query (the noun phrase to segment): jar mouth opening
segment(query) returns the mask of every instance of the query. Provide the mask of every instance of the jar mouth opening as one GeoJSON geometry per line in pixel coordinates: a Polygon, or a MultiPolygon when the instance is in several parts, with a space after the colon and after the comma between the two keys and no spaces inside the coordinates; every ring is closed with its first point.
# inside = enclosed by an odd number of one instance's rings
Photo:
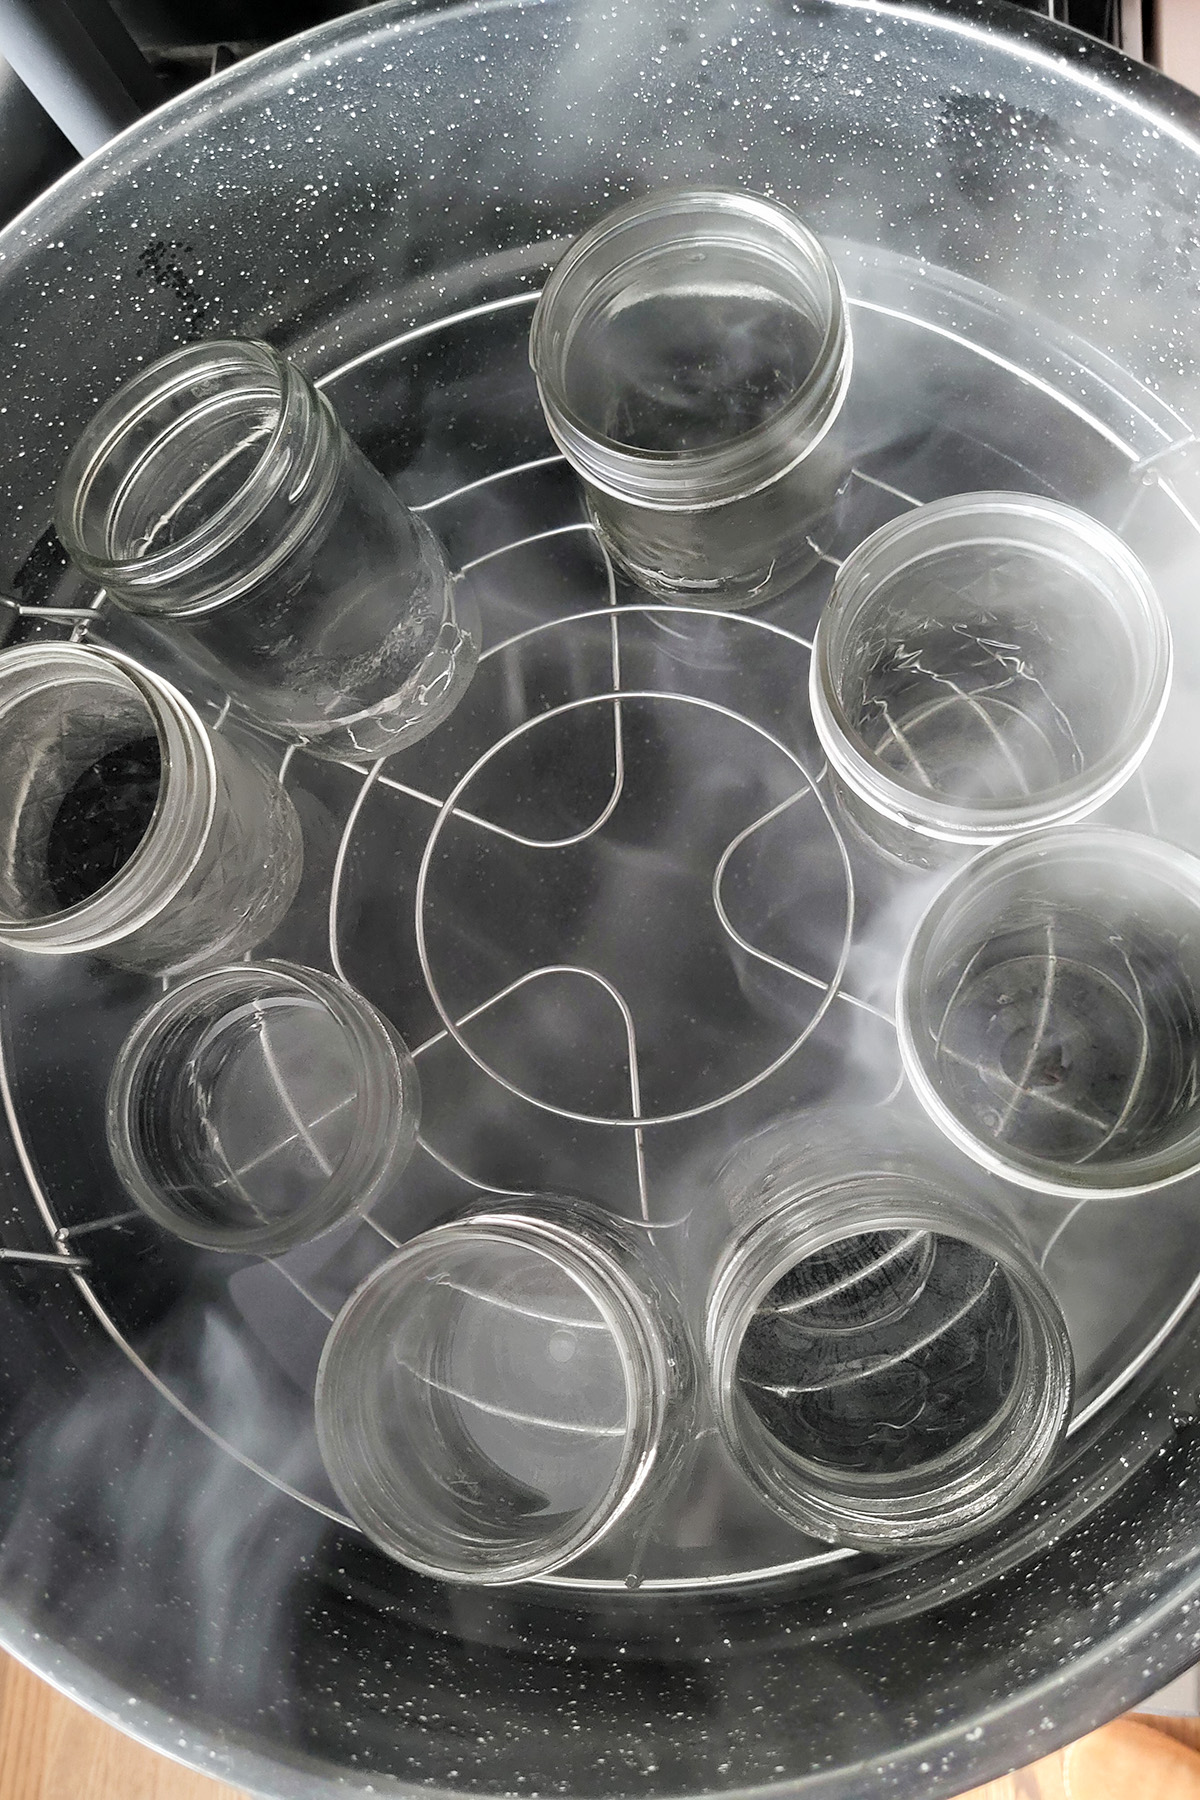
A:
{"type": "MultiPolygon", "coordinates": [[[[330,1479],[355,1522],[382,1550],[424,1575],[481,1585],[504,1585],[551,1573],[596,1543],[632,1505],[650,1473],[660,1430],[661,1391],[652,1344],[658,1332],[645,1301],[608,1255],[561,1226],[518,1212],[471,1217],[434,1228],[406,1245],[353,1294],[333,1325],[322,1356],[317,1385],[317,1435],[330,1479]],[[574,1458],[603,1437],[615,1447],[606,1479],[581,1502],[547,1514],[545,1526],[456,1514],[446,1485],[438,1483],[433,1438],[421,1445],[411,1405],[399,1434],[383,1450],[373,1441],[382,1407],[370,1405],[369,1391],[396,1351],[395,1339],[431,1291],[517,1314],[520,1325],[550,1331],[550,1356],[556,1354],[556,1340],[581,1336],[602,1344],[621,1383],[620,1423],[559,1423],[574,1458]],[[531,1271],[546,1270],[553,1299],[542,1312],[534,1300],[519,1304],[491,1290],[491,1271],[503,1270],[506,1258],[531,1271]],[[407,1475],[407,1470],[435,1470],[424,1495],[407,1475]],[[560,1310],[564,1290],[575,1297],[569,1316],[560,1310]]],[[[525,1429],[555,1428],[524,1390],[510,1410],[455,1383],[451,1339],[420,1346],[415,1381],[457,1406],[477,1410],[489,1432],[508,1419],[519,1439],[525,1429]]],[[[519,1478],[501,1461],[504,1445],[488,1471],[503,1482],[519,1478]]],[[[472,1443],[470,1455],[489,1460],[483,1446],[472,1443]]],[[[400,1364],[406,1375],[413,1375],[410,1358],[400,1364]]]]}
{"type": "Polygon", "coordinates": [[[135,375],[104,403],[74,445],[59,481],[55,525],[68,554],[95,580],[118,587],[129,579],[148,589],[203,566],[272,501],[295,474],[285,448],[301,407],[300,382],[284,358],[263,341],[207,340],[176,350],[135,375]],[[248,436],[223,449],[214,444],[212,462],[183,473],[175,470],[166,486],[167,508],[155,499],[160,464],[173,450],[185,459],[202,426],[215,438],[242,414],[248,424],[256,410],[260,417],[248,436]],[[153,538],[190,509],[196,516],[179,535],[154,549],[153,538]]]}
{"type": "MultiPolygon", "coordinates": [[[[74,902],[15,913],[3,906],[3,922],[7,927],[24,923],[52,926],[77,920],[93,907],[103,904],[118,884],[136,881],[140,864],[145,861],[147,843],[162,818],[165,802],[167,744],[161,725],[143,701],[140,723],[145,736],[152,737],[157,745],[162,773],[156,783],[157,790],[152,810],[133,849],[108,878],[74,902]]],[[[11,710],[16,716],[14,722],[20,730],[19,714],[40,697],[35,691],[29,695],[27,703],[18,702],[11,710]]],[[[70,794],[70,787],[64,790],[61,804],[66,804],[70,794]]],[[[126,730],[137,730],[137,725],[129,719],[126,730]]]]}
{"type": "Polygon", "coordinates": [[[666,190],[616,209],[577,239],[553,271],[539,299],[531,327],[530,354],[549,427],[567,458],[595,485],[614,496],[655,505],[716,505],[770,484],[811,453],[837,416],[848,386],[851,356],[845,298],[836,269],[820,241],[786,207],[758,195],[722,190],[666,190]],[[716,433],[704,444],[647,447],[616,434],[581,408],[569,374],[581,334],[607,302],[618,299],[636,278],[661,268],[660,293],[670,295],[673,277],[685,262],[725,252],[744,260],[742,277],[803,318],[814,333],[799,374],[749,426],[716,433]]]}
{"type": "MultiPolygon", "coordinates": [[[[776,433],[784,416],[818,411],[812,404],[813,389],[822,383],[839,352],[843,335],[834,319],[829,318],[804,374],[757,423],[700,445],[658,448],[607,433],[598,423],[583,414],[571,403],[562,365],[542,370],[541,380],[560,417],[596,444],[632,461],[701,469],[718,453],[756,444],[776,433]]],[[[720,246],[720,240],[688,235],[665,243],[652,252],[629,258],[613,271],[614,276],[631,275],[650,261],[669,260],[670,252],[720,246]]],[[[835,294],[832,283],[826,296],[826,309],[832,309],[835,294]]],[[[571,356],[569,347],[559,363],[564,366],[571,356]]]]}
{"type": "MultiPolygon", "coordinates": [[[[928,906],[904,953],[897,984],[897,1032],[902,1065],[919,1103],[947,1140],[986,1170],[1032,1191],[1074,1200],[1130,1198],[1167,1187],[1200,1169],[1200,1106],[1188,1105],[1161,1125],[1148,1143],[1108,1157],[1094,1150],[1077,1159],[1043,1154],[986,1134],[949,1095],[938,1057],[959,993],[938,994],[932,989],[941,971],[969,970],[1001,931],[996,915],[1006,895],[1025,898],[1031,909],[1041,897],[1065,916],[1093,919],[1097,946],[1116,931],[1112,903],[1161,904],[1160,929],[1175,946],[1200,933],[1200,859],[1172,845],[1117,828],[1080,826],[1043,832],[983,852],[950,878],[928,906]]],[[[1135,1043],[1140,1029],[1146,1058],[1152,1057],[1151,1020],[1130,1015],[1126,1023],[1135,1043]]],[[[1195,982],[1181,963],[1176,971],[1188,985],[1188,1006],[1200,1004],[1195,982]]],[[[1111,986],[1102,970],[1094,976],[1096,990],[1111,986]]],[[[1126,1109],[1134,1105],[1135,1087],[1126,1096],[1126,1109]]],[[[1057,1041],[1051,1031],[1048,1055],[1057,1041]]]]}
{"type": "MultiPolygon", "coordinates": [[[[215,761],[205,729],[181,694],[121,653],[85,645],[21,646],[0,655],[0,733],[19,735],[30,760],[23,780],[10,782],[5,792],[7,858],[0,880],[0,930],[7,941],[32,950],[95,950],[132,934],[169,904],[201,856],[216,806],[215,761]],[[45,904],[53,895],[50,857],[55,828],[81,782],[95,775],[109,754],[151,737],[158,747],[155,801],[131,850],[111,875],[69,905],[45,904]]],[[[91,799],[103,805],[102,791],[91,799]]]]}
{"type": "MultiPolygon", "coordinates": [[[[817,626],[810,669],[810,694],[817,736],[837,773],[858,798],[893,824],[945,842],[988,844],[1000,838],[1081,818],[1112,796],[1135,771],[1152,743],[1169,699],[1173,659],[1170,629],[1157,596],[1138,560],[1107,527],[1057,502],[1020,494],[980,493],[931,502],[882,526],[853,550],[837,573],[830,602],[817,626]],[[940,580],[963,552],[1025,558],[1044,569],[1049,582],[1061,577],[1095,598],[1096,621],[1111,629],[1111,660],[1096,674],[1096,691],[1127,696],[1121,715],[1084,753],[1071,720],[1059,716],[1078,767],[1040,782],[1021,766],[1022,739],[1008,718],[995,723],[976,705],[979,729],[989,730],[990,766],[1011,765],[1011,786],[1025,795],[978,793],[960,798],[939,789],[916,752],[888,760],[866,737],[847,706],[846,687],[854,672],[853,652],[874,623],[877,638],[894,646],[903,634],[886,609],[903,583],[940,580]]],[[[999,612],[989,623],[1000,683],[1024,680],[1039,695],[1056,704],[1035,664],[1022,665],[1020,644],[1007,641],[999,612]]],[[[972,687],[954,688],[953,670],[943,670],[946,706],[972,704],[972,687]]],[[[919,667],[919,637],[931,621],[917,617],[909,662],[919,667]]],[[[881,741],[895,751],[908,719],[894,722],[881,741]]],[[[1030,718],[1028,735],[1042,729],[1030,718]]],[[[931,683],[940,671],[922,670],[931,683]]]]}
{"type": "MultiPolygon", "coordinates": [[[[735,1247],[712,1284],[706,1333],[718,1425],[729,1448],[776,1510],[822,1539],[877,1550],[929,1547],[957,1541],[1007,1511],[1030,1491],[1068,1422],[1074,1375],[1062,1318],[1032,1264],[1023,1273],[1021,1253],[984,1219],[950,1220],[944,1209],[951,1197],[914,1176],[883,1172],[855,1176],[816,1190],[797,1189],[735,1247]],[[895,1470],[863,1470],[806,1454],[777,1435],[742,1388],[742,1358],[752,1327],[766,1301],[804,1260],[847,1246],[862,1235],[896,1234],[902,1241],[914,1235],[981,1255],[991,1268],[986,1283],[999,1276],[1018,1325],[1016,1362],[997,1406],[946,1448],[895,1470]]],[[[922,1339],[864,1368],[869,1377],[885,1376],[925,1343],[922,1339]]],[[[848,1388],[865,1372],[846,1372],[839,1362],[837,1385],[848,1388]]],[[[981,1300],[981,1292],[968,1294],[963,1313],[981,1300]]],[[[913,1305],[920,1304],[921,1283],[913,1281],[913,1305]]]]}
{"type": "MultiPolygon", "coordinates": [[[[410,1062],[379,1015],[357,994],[313,970],[269,960],[207,970],[175,987],[141,1017],[121,1049],[110,1080],[107,1109],[110,1149],[126,1187],[148,1217],[184,1240],[206,1249],[272,1256],[305,1243],[361,1211],[376,1195],[381,1176],[402,1166],[396,1147],[412,1148],[419,1109],[419,1083],[410,1062]],[[150,1087],[182,1057],[174,1078],[192,1080],[205,1057],[210,1066],[236,1066],[237,1043],[229,1041],[250,1013],[264,1038],[269,1024],[284,1024],[286,1012],[316,1013],[335,1029],[336,1041],[319,1046],[322,1056],[337,1054],[341,1082],[350,1087],[351,1116],[322,1182],[278,1217],[263,1217],[260,1196],[245,1178],[263,1159],[254,1157],[246,1167],[233,1166],[217,1129],[223,1194],[259,1220],[208,1218],[187,1203],[189,1191],[211,1192],[213,1174],[189,1158],[182,1108],[172,1103],[169,1152],[175,1163],[169,1184],[154,1172],[155,1156],[137,1119],[150,1087]]],[[[320,1118],[310,1123],[292,1103],[288,1074],[280,1073],[264,1041],[263,1059],[269,1063],[283,1107],[316,1160],[330,1146],[319,1139],[320,1118]]],[[[316,1058],[310,1017],[299,1021],[309,1064],[316,1058]]],[[[344,1112],[344,1101],[329,1116],[344,1112]]],[[[150,1097],[161,1106],[162,1093],[150,1097]]]]}
{"type": "MultiPolygon", "coordinates": [[[[400,1056],[388,1029],[365,1001],[316,971],[287,962],[235,964],[190,977],[142,1015],[118,1055],[108,1089],[108,1138],[119,1173],[135,1201],[158,1225],[205,1249],[274,1256],[323,1234],[370,1203],[382,1174],[399,1165],[395,1147],[415,1142],[419,1092],[415,1071],[400,1056]],[[260,1216],[255,1221],[209,1219],[187,1203],[189,1191],[211,1192],[212,1174],[189,1160],[180,1109],[171,1104],[173,1122],[168,1150],[176,1164],[168,1184],[155,1171],[155,1159],[138,1115],[166,1064],[166,1083],[194,1077],[203,1057],[217,1065],[237,1051],[228,1041],[250,1009],[261,1031],[299,1007],[335,1025],[336,1041],[321,1053],[339,1053],[342,1081],[353,1084],[351,1117],[322,1184],[278,1217],[263,1217],[260,1194],[244,1179],[262,1159],[234,1167],[221,1144],[221,1190],[242,1209],[260,1216]]],[[[284,1107],[317,1158],[325,1152],[314,1125],[292,1110],[286,1075],[275,1080],[284,1107]]],[[[301,1032],[311,1038],[311,1021],[305,1020],[301,1032]]]]}

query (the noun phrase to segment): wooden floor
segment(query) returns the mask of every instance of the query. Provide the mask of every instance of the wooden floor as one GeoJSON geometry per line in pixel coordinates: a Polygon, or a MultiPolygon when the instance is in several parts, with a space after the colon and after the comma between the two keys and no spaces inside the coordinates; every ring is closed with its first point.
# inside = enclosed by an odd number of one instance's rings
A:
{"type": "MultiPolygon", "coordinates": [[[[0,1800],[247,1800],[233,1788],[182,1768],[92,1718],[12,1660],[0,1655],[0,1800]]],[[[1122,1719],[1017,1776],[993,1782],[962,1800],[1200,1800],[1200,1719],[1122,1719]]]]}
{"type": "Polygon", "coordinates": [[[0,1800],[244,1800],[235,1789],[184,1769],[91,1717],[11,1659],[0,1655],[0,1800]]]}

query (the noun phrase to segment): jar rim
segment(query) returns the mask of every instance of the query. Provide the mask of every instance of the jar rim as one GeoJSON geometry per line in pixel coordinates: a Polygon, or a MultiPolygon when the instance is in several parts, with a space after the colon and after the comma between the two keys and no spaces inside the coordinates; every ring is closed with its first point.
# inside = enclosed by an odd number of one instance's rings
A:
{"type": "Polygon", "coordinates": [[[1172,638],[1163,605],[1139,559],[1110,528],[1064,503],[1018,492],[985,491],[950,496],[923,504],[882,525],[852,550],[835,575],[831,597],[818,622],[810,662],[810,700],[816,734],[836,773],[865,805],[895,826],[947,843],[983,846],[1039,828],[1064,825],[1087,816],[1115,794],[1134,773],[1151,746],[1170,697],[1173,665],[1172,638]],[[838,632],[853,611],[868,603],[873,581],[889,582],[910,568],[967,545],[991,543],[1027,549],[1054,561],[1069,562],[1068,554],[1020,539],[1021,522],[1042,521],[1097,554],[1142,623],[1146,655],[1139,694],[1112,744],[1083,771],[1020,802],[982,798],[964,804],[906,784],[863,745],[842,703],[833,665],[838,632]],[[920,538],[941,531],[944,540],[922,547],[920,538]],[[881,577],[871,567],[881,557],[892,557],[881,577]],[[972,524],[986,528],[994,522],[993,537],[970,529],[972,524]]]}
{"type": "MultiPolygon", "coordinates": [[[[838,271],[823,244],[789,207],[764,195],[731,189],[665,188],[636,199],[609,212],[575,240],[552,271],[539,297],[530,329],[530,357],[549,428],[568,462],[598,489],[616,498],[664,511],[697,511],[745,498],[785,476],[814,451],[833,426],[849,386],[853,353],[845,293],[838,271]],[[676,223],[676,234],[629,262],[695,242],[698,222],[706,213],[774,232],[779,247],[768,259],[785,268],[784,246],[805,259],[822,286],[823,330],[809,374],[775,412],[748,429],[700,449],[644,451],[593,429],[572,407],[558,365],[555,318],[567,284],[629,231],[650,222],[676,223]]],[[[768,258],[762,247],[747,239],[744,246],[768,258]]]]}
{"type": "MultiPolygon", "coordinates": [[[[294,432],[302,430],[314,409],[328,411],[328,404],[293,364],[262,339],[211,338],[182,346],[134,374],[103,403],[74,443],[58,481],[55,505],[56,530],[72,561],[126,604],[185,617],[211,610],[237,595],[224,593],[174,604],[168,591],[171,584],[204,568],[290,484],[289,500],[309,488],[308,505],[297,508],[297,520],[307,524],[309,512],[323,502],[325,484],[313,478],[311,451],[303,452],[299,469],[287,446],[294,432]],[[261,376],[270,382],[279,403],[255,464],[238,488],[208,517],[175,542],[148,554],[112,555],[88,532],[86,521],[94,482],[140,421],[161,404],[192,386],[199,376],[216,376],[223,370],[261,376]]],[[[255,566],[237,591],[259,580],[263,571],[255,566]]]]}

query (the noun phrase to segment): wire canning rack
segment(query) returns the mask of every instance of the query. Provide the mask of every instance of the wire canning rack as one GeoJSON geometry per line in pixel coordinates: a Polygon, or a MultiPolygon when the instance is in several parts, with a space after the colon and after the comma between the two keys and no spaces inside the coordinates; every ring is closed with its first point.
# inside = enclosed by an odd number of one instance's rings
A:
{"type": "MultiPolygon", "coordinates": [[[[1145,557],[1174,616],[1184,599],[1176,574],[1198,532],[1171,479],[1196,448],[1187,426],[1109,363],[985,292],[887,254],[834,245],[851,297],[857,359],[848,427],[852,471],[817,540],[818,566],[794,593],[760,611],[732,613],[652,603],[624,583],[602,552],[541,422],[524,346],[536,291],[481,287],[480,303],[367,350],[321,379],[346,424],[437,530],[482,604],[487,640],[476,681],[454,716],[427,741],[373,768],[323,763],[288,749],[280,765],[306,826],[306,874],[299,901],[266,952],[322,966],[363,990],[397,1023],[418,1059],[426,1101],[418,1152],[401,1185],[366,1219],[269,1263],[213,1257],[166,1240],[124,1201],[103,1149],[102,1098],[112,1057],[152,987],[98,966],[12,964],[7,971],[0,1098],[47,1241],[0,1246],[0,1259],[68,1276],[114,1342],[195,1426],[296,1501],[345,1523],[319,1464],[311,1427],[312,1380],[328,1322],[355,1285],[406,1236],[486,1198],[536,1190],[586,1193],[653,1233],[689,1292],[702,1285],[704,1171],[756,1125],[822,1099],[885,1103],[901,1082],[891,1007],[898,954],[930,878],[889,871],[840,829],[806,707],[810,636],[838,560],[887,517],[944,493],[1003,486],[1056,495],[1107,520],[1145,557]]],[[[1012,1195],[1068,1316],[1081,1375],[1074,1429],[1116,1399],[1200,1294],[1192,1183],[1140,1201],[1076,1206],[1012,1195]],[[1123,1251],[1133,1228],[1148,1250],[1134,1271],[1123,1251]]],[[[636,1542],[619,1535],[549,1582],[564,1589],[674,1589],[793,1576],[827,1581],[852,1554],[800,1539],[745,1492],[706,1431],[680,1489],[636,1542]]],[[[1106,816],[1189,842],[1169,714],[1159,750],[1106,816]]],[[[100,595],[77,607],[64,577],[17,610],[16,632],[118,635],[100,595]]],[[[227,700],[205,695],[212,724],[229,730],[227,700]]],[[[1187,658],[1172,706],[1186,730],[1187,658]]],[[[323,1120],[297,1117],[297,1135],[309,1138],[323,1120]]]]}

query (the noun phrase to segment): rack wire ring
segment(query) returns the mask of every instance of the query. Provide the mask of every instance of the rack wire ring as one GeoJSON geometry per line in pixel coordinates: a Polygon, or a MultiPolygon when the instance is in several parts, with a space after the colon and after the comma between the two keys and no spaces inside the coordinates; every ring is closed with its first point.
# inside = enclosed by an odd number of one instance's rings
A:
{"type": "Polygon", "coordinates": [[[461,778],[443,804],[427,838],[416,883],[415,924],[418,955],[427,989],[445,1029],[480,1071],[517,1098],[553,1115],[579,1123],[634,1129],[685,1121],[731,1102],[768,1079],[796,1053],[818,1025],[838,993],[850,952],[854,920],[853,876],[845,845],[815,779],[797,754],[765,728],[732,709],[698,696],[657,689],[623,689],[575,699],[527,719],[489,747],[461,778]],[[508,1079],[474,1049],[443,1000],[434,974],[426,934],[426,903],[431,866],[443,829],[469,785],[494,758],[529,731],[552,720],[597,705],[617,706],[626,701],[648,701],[691,706],[715,713],[754,733],[791,763],[820,808],[839,851],[845,887],[844,921],[837,963],[813,1015],[804,1028],[767,1066],[733,1089],[708,1101],[669,1113],[647,1115],[638,1110],[617,1118],[556,1106],[508,1079]]]}

